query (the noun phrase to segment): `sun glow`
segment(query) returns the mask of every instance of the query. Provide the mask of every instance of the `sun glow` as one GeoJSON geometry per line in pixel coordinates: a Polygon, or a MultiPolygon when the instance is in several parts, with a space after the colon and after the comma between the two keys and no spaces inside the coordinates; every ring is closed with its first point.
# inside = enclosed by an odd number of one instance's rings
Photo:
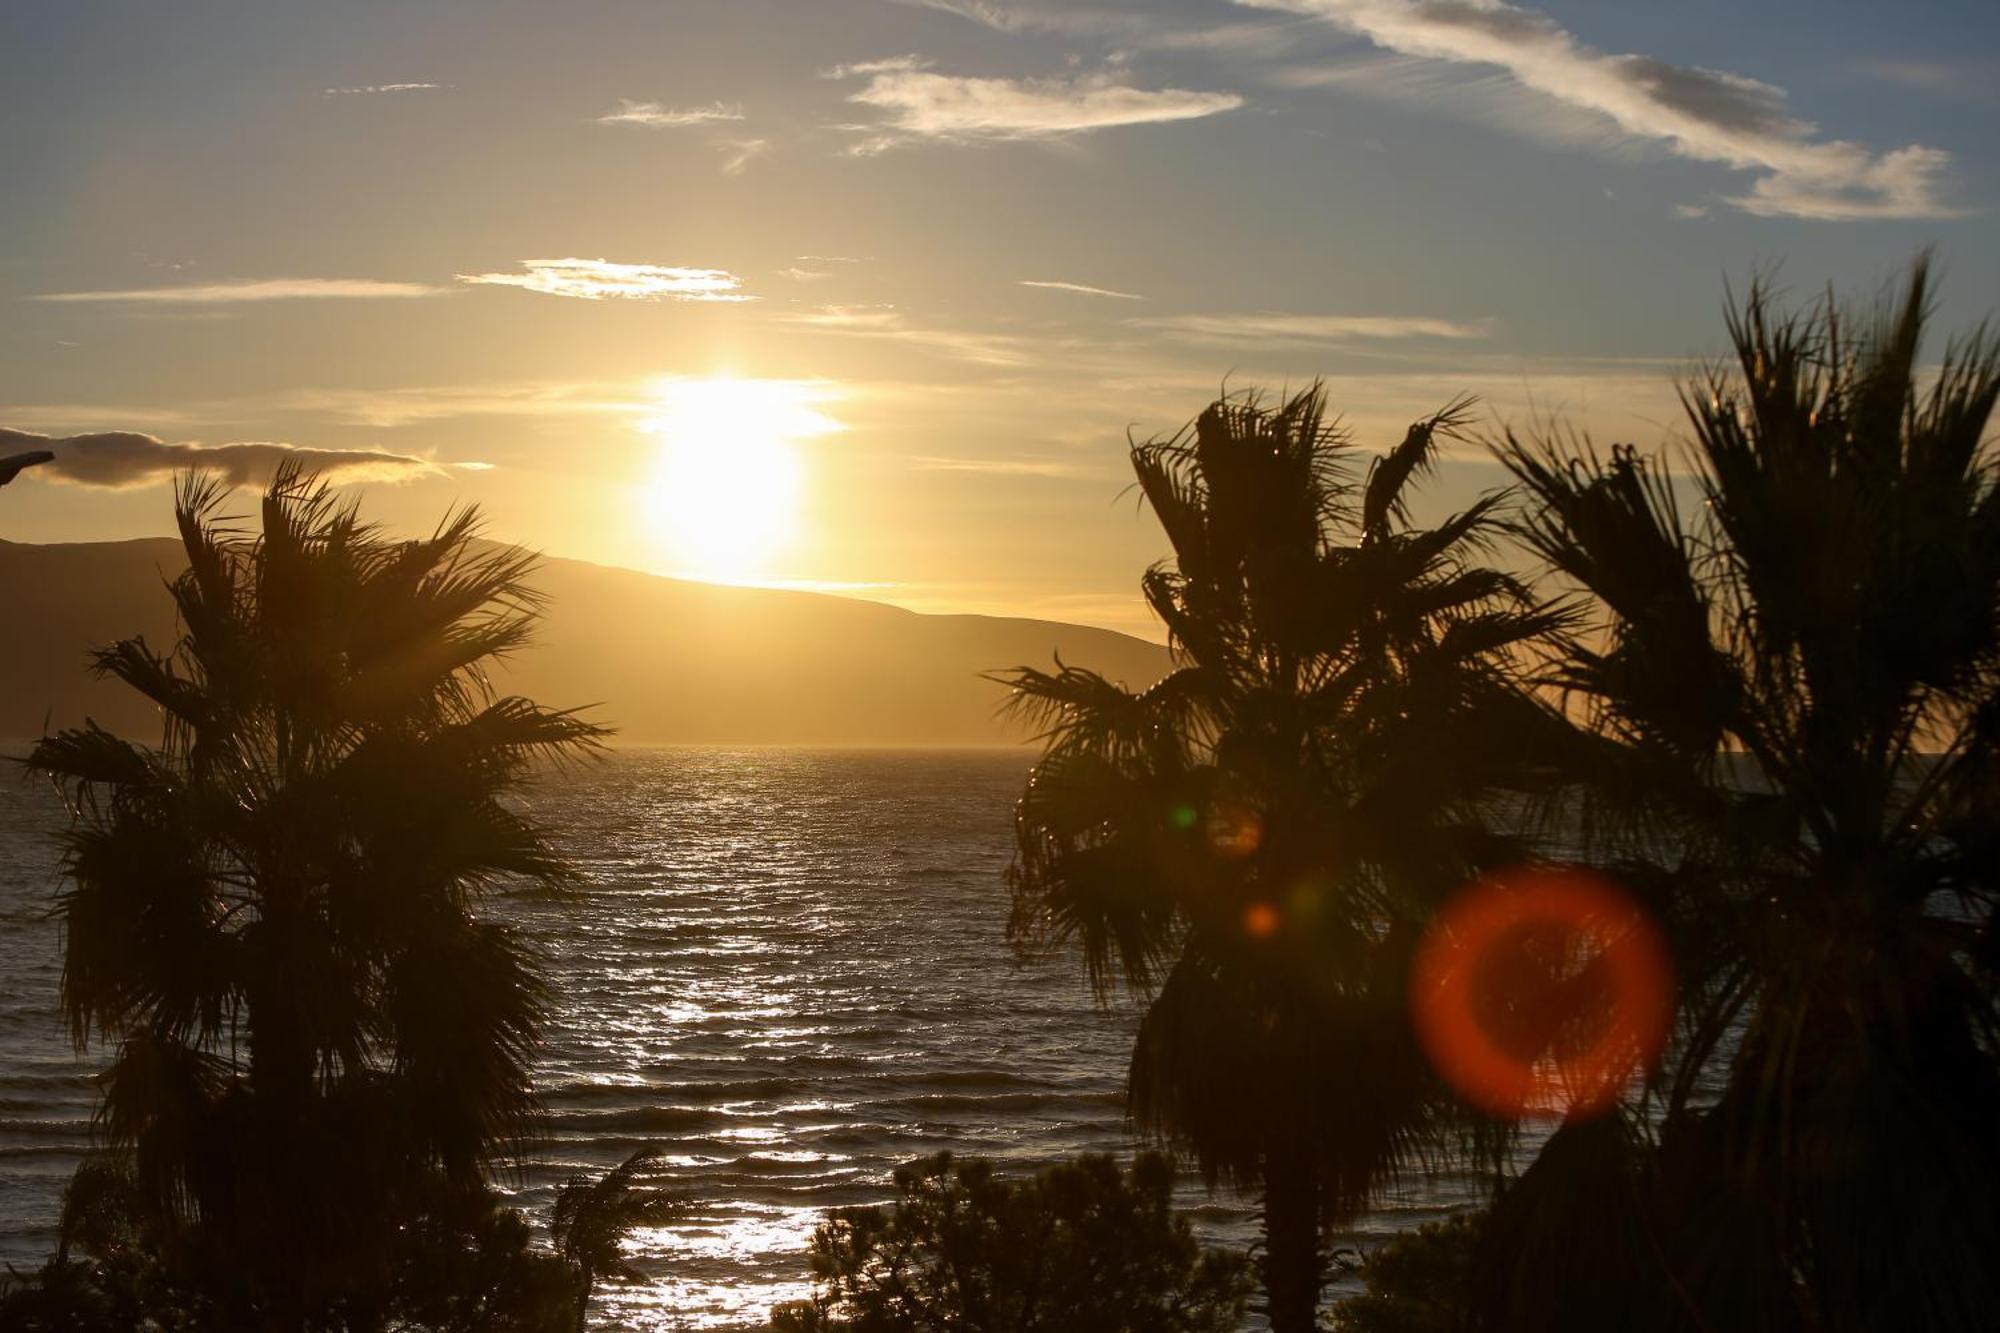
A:
{"type": "Polygon", "coordinates": [[[648,512],[674,555],[678,572],[705,579],[739,582],[762,574],[795,535],[804,468],[794,442],[843,429],[841,424],[815,407],[838,396],[829,385],[813,381],[718,378],[665,380],[655,387],[661,410],[642,425],[662,438],[664,449],[646,498],[648,512]]]}

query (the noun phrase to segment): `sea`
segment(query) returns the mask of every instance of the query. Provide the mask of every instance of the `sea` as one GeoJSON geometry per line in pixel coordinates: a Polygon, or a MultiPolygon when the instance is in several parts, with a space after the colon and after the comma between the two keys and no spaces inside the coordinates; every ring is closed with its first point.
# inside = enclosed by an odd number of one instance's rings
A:
{"type": "MultiPolygon", "coordinates": [[[[1124,1116],[1123,1079],[1138,1012],[1129,999],[1098,1005],[1073,954],[1020,958],[1005,936],[1012,811],[1033,758],[1027,750],[942,751],[670,748],[622,751],[538,781],[524,798],[586,879],[573,903],[493,902],[538,941],[556,1001],[535,1079],[548,1111],[546,1142],[503,1185],[543,1228],[556,1186],[573,1174],[602,1171],[646,1144],[663,1153],[658,1181],[689,1201],[673,1222],[632,1236],[629,1256],[645,1281],[600,1285],[591,1326],[601,1330],[749,1330],[764,1327],[772,1305],[808,1294],[807,1242],[830,1208],[889,1201],[893,1168],[940,1149],[994,1159],[1004,1173],[1024,1173],[1085,1151],[1130,1155],[1143,1145],[1124,1116]]],[[[91,1143],[95,1071],[102,1051],[75,1052],[57,1015],[61,938],[51,911],[64,810],[49,789],[0,773],[0,1262],[28,1270],[49,1253],[61,1188],[91,1143]]],[[[1445,1176],[1415,1179],[1333,1243],[1361,1251],[1471,1199],[1471,1181],[1445,1176]]],[[[1204,1189],[1190,1171],[1179,1198],[1208,1242],[1244,1246],[1255,1237],[1254,1200],[1204,1189]]]]}

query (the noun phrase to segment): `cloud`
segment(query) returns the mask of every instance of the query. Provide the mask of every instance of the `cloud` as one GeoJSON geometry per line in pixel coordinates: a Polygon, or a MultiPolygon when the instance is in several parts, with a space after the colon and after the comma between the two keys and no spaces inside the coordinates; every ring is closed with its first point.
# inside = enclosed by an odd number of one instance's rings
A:
{"type": "Polygon", "coordinates": [[[661,103],[620,99],[619,109],[596,118],[597,123],[631,125],[655,128],[675,128],[722,121],[739,121],[745,118],[741,109],[718,101],[706,105],[682,108],[667,106],[661,103]]]}
{"type": "Polygon", "coordinates": [[[328,96],[372,95],[403,93],[446,89],[450,86],[432,82],[404,82],[386,84],[328,88],[324,89],[322,95],[328,96]]]}
{"type": "Polygon", "coordinates": [[[355,279],[298,278],[229,281],[211,284],[150,288],[44,293],[30,298],[38,301],[79,303],[100,302],[217,304],[302,299],[348,299],[409,298],[435,295],[450,289],[416,283],[355,279]]]}
{"type": "Polygon", "coordinates": [[[1101,32],[1110,16],[1083,12],[1071,14],[1025,6],[995,3],[990,0],[896,0],[907,6],[951,14],[999,31],[1012,32],[1058,29],[1071,32],[1101,32]]]}
{"type": "Polygon", "coordinates": [[[1949,156],[1918,144],[1877,154],[1851,142],[1817,138],[1816,127],[1791,113],[1783,90],[1762,81],[1700,67],[1675,65],[1641,54],[1606,54],[1580,42],[1551,18],[1537,11],[1492,0],[1235,0],[1239,5],[1316,16],[1399,54],[1438,62],[1496,67],[1520,85],[1579,112],[1604,118],[1622,134],[1661,144],[1678,156],[1758,173],[1747,193],[1726,201],[1752,214],[1837,220],[1879,218],[1930,218],[1956,215],[1938,196],[1949,156]]]}
{"type": "Polygon", "coordinates": [[[850,101],[885,112],[894,134],[864,141],[857,151],[874,152],[911,139],[954,141],[1051,139],[1122,126],[1173,122],[1205,117],[1239,108],[1244,100],[1234,93],[1135,88],[1108,72],[1042,80],[954,76],[932,72],[910,56],[891,61],[841,67],[834,77],[867,76],[867,86],[849,96],[850,101]]]}
{"type": "MultiPolygon", "coordinates": [[[[364,389],[298,389],[242,403],[218,405],[218,410],[306,412],[345,423],[380,429],[397,428],[434,421],[480,417],[558,418],[606,414],[629,414],[644,405],[632,386],[617,382],[565,381],[560,380],[364,389]]],[[[73,420],[86,413],[72,412],[63,420],[73,420]]]]}
{"type": "Polygon", "coordinates": [[[915,53],[869,61],[837,65],[823,72],[821,77],[837,80],[860,76],[913,71],[927,69],[931,62],[915,53]]]}
{"type": "Polygon", "coordinates": [[[797,266],[793,266],[782,269],[776,270],[777,274],[794,281],[807,282],[823,280],[832,276],[829,272],[805,269],[797,266]]]}
{"type": "Polygon", "coordinates": [[[1426,317],[1398,316],[1310,315],[1262,312],[1243,314],[1169,316],[1132,321],[1136,325],[1190,340],[1219,342],[1256,341],[1300,343],[1420,338],[1471,339],[1489,336],[1489,321],[1457,321],[1426,317]]]}
{"type": "Polygon", "coordinates": [[[1151,50],[1222,52],[1248,56],[1268,56],[1280,53],[1294,44],[1298,33],[1296,21],[1177,26],[1156,10],[1141,12],[1104,10],[1075,5],[1065,7],[980,0],[897,0],[908,6],[951,14],[993,30],[1012,34],[1043,33],[1072,38],[1101,38],[1127,47],[1151,50]]]}
{"type": "Polygon", "coordinates": [[[1028,458],[998,458],[994,459],[918,456],[911,460],[919,470],[999,476],[1014,476],[1074,480],[1088,479],[1101,480],[1116,476],[1115,472],[1106,468],[1092,468],[1066,461],[1028,458]]]}
{"type": "Polygon", "coordinates": [[[713,147],[727,155],[721,169],[724,175],[735,176],[742,175],[752,161],[768,152],[772,146],[768,140],[759,138],[719,141],[713,147]]]}
{"type": "Polygon", "coordinates": [[[1054,348],[1054,344],[1007,334],[991,334],[918,324],[891,305],[825,305],[810,310],[790,312],[778,316],[779,322],[811,331],[911,343],[917,347],[961,361],[989,367],[1018,367],[1032,364],[1054,348]]]}
{"type": "Polygon", "coordinates": [[[1886,59],[1861,61],[1856,68],[1864,75],[1941,97],[1986,105],[2000,104],[2000,57],[1983,59],[1933,60],[1886,59]]]}
{"type": "Polygon", "coordinates": [[[1070,282],[1046,280],[1018,280],[1017,285],[1033,288],[1053,290],[1091,296],[1124,300],[1140,300],[1145,299],[1137,294],[1070,282]]]}
{"type": "Polygon", "coordinates": [[[44,448],[53,451],[56,458],[35,470],[35,477],[106,489],[123,489],[162,481],[183,470],[195,469],[216,473],[232,486],[265,483],[280,463],[290,461],[340,482],[403,481],[438,472],[436,466],[421,458],[384,452],[311,448],[271,442],[249,442],[214,445],[168,442],[146,433],[113,431],[59,437],[0,427],[0,453],[44,448]]]}
{"type": "Polygon", "coordinates": [[[458,274],[460,282],[483,285],[510,286],[545,294],[592,300],[608,299],[671,300],[706,302],[742,302],[757,299],[739,291],[741,279],[723,270],[620,263],[599,259],[570,258],[522,260],[523,273],[458,274]]]}

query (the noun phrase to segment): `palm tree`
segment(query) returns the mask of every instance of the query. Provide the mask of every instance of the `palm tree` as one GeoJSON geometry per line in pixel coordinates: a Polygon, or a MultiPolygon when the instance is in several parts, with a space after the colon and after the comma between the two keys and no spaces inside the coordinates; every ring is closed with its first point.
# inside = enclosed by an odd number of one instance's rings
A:
{"type": "Polygon", "coordinates": [[[631,1281],[643,1281],[644,1275],[623,1261],[622,1242],[636,1227],[662,1225],[684,1206],[684,1201],[664,1190],[634,1188],[640,1172],[659,1158],[659,1150],[650,1146],[641,1148],[596,1180],[579,1173],[558,1188],[549,1224],[556,1251],[576,1272],[575,1329],[584,1333],[589,1300],[598,1277],[609,1276],[631,1281]]]}
{"type": "Polygon", "coordinates": [[[1311,1328],[1318,1303],[1321,1226],[1347,1216],[1462,1123],[1413,1042],[1405,1016],[1407,959],[1431,907],[1482,867],[1522,851],[1489,828],[1494,797],[1535,787],[1540,747],[1560,740],[1560,720],[1517,680],[1516,651],[1562,621],[1509,575],[1477,563],[1500,500],[1490,496],[1430,529],[1409,523],[1404,492],[1466,418],[1462,401],[1411,427],[1403,442],[1360,475],[1345,434],[1327,420],[1317,384],[1271,407],[1248,395],[1220,399],[1179,435],[1132,448],[1140,489],[1163,525],[1175,557],[1145,574],[1144,594],[1169,631],[1176,669],[1139,693],[1075,667],[1007,673],[1015,707],[1046,726],[1046,746],[1018,808],[1012,934],[1024,944],[1073,942],[1102,998],[1122,979],[1147,1005],[1130,1066],[1129,1097],[1136,1120],[1191,1152],[1208,1179],[1262,1190],[1268,1316],[1279,1333],[1311,1328]]]}
{"type": "Polygon", "coordinates": [[[580,717],[493,695],[484,666],[526,642],[536,613],[527,554],[475,545],[476,513],[455,512],[425,541],[389,542],[321,484],[287,466],[264,495],[260,538],[224,517],[221,485],[190,476],[176,485],[176,513],[189,567],[169,584],[182,633],[166,651],[132,638],[97,652],[96,667],[155,701],[165,722],[161,743],[144,747],[89,724],[39,741],[27,765],[57,782],[74,812],[58,906],[66,941],[62,1002],[76,1045],[111,1044],[98,1113],[99,1131],[129,1160],[146,1207],[240,1276],[266,1324],[294,1328],[339,1316],[360,1327],[374,1321],[397,1230],[438,1187],[470,1194],[484,1188],[487,1166],[531,1128],[530,1056],[540,1027],[544,993],[534,958],[515,931],[474,911],[483,893],[502,885],[561,891],[572,877],[539,828],[507,799],[537,758],[574,756],[602,734],[580,717]]]}
{"type": "Polygon", "coordinates": [[[1598,616],[1571,637],[1553,678],[1599,743],[1581,776],[1599,852],[1651,893],[1674,933],[1683,988],[1680,1036],[1640,1116],[1557,1135],[1542,1182],[1506,1220],[1516,1285],[1495,1311],[1501,1326],[1592,1326],[1977,1328],[2000,1306],[2000,991],[2000,752],[2000,495],[1987,428],[2000,388],[2000,354],[1982,333],[1952,344],[1933,369],[1919,360],[1932,293],[1928,260],[1918,259],[1905,290],[1869,314],[1828,302],[1787,315],[1761,280],[1728,318],[1735,356],[1683,386],[1691,442],[1671,463],[1618,448],[1606,462],[1583,441],[1507,439],[1499,452],[1535,499],[1524,535],[1556,572],[1592,597],[1598,616]],[[1647,1293],[1645,1323],[1581,1308],[1573,1282],[1581,1231],[1602,1238],[1610,1201],[1624,1198],[1625,1290],[1647,1293]],[[1561,1193],[1599,1200],[1589,1209],[1550,1207],[1561,1193]]]}

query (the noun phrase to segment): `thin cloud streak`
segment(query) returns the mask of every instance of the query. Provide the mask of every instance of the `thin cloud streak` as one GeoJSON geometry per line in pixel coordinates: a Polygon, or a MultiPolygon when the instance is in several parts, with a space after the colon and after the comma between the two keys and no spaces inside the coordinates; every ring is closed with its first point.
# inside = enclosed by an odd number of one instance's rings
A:
{"type": "Polygon", "coordinates": [[[323,89],[322,96],[344,96],[394,94],[424,91],[444,90],[450,86],[432,82],[403,82],[349,87],[334,87],[323,89]]]}
{"type": "Polygon", "coordinates": [[[1662,145],[1678,156],[1757,173],[1748,192],[1725,201],[1751,214],[1832,220],[1952,217],[1959,213],[1939,196],[1950,155],[1918,144],[1876,154],[1856,143],[1818,138],[1817,126],[1791,113],[1784,90],[1754,79],[1701,67],[1678,66],[1641,54],[1607,54],[1584,44],[1544,13],[1492,0],[1234,0],[1238,5],[1315,16],[1398,54],[1449,63],[1497,67],[1525,87],[1581,112],[1606,118],[1621,133],[1662,145]]]}
{"type": "Polygon", "coordinates": [[[1067,480],[1106,480],[1118,475],[1107,469],[1090,469],[1071,463],[1053,460],[956,458],[929,456],[920,456],[911,460],[919,470],[925,471],[1067,480]]]}
{"type": "Polygon", "coordinates": [[[620,99],[619,109],[594,118],[597,123],[639,126],[653,128],[676,128],[718,122],[744,120],[741,107],[716,102],[701,106],[678,108],[657,102],[620,99]]]}
{"type": "Polygon", "coordinates": [[[589,300],[621,299],[708,302],[747,302],[758,298],[740,291],[741,279],[724,270],[611,262],[603,259],[568,258],[523,260],[521,273],[459,274],[460,283],[514,287],[543,294],[589,300]]]}
{"type": "Polygon", "coordinates": [[[1886,59],[1861,61],[1856,68],[1864,75],[1932,95],[1980,105],[2000,105],[2000,58],[1933,60],[1886,59]]]}
{"type": "Polygon", "coordinates": [[[769,152],[772,146],[769,140],[759,138],[737,140],[725,140],[713,145],[717,150],[727,155],[720,169],[725,176],[741,176],[753,161],[769,152]]]}
{"type": "Polygon", "coordinates": [[[1490,336],[1491,321],[1465,321],[1409,316],[1305,315],[1273,312],[1241,314],[1181,315],[1129,321],[1135,326],[1186,339],[1219,342],[1254,341],[1299,342],[1337,342],[1355,340],[1395,340],[1415,338],[1474,339],[1490,336]]]}
{"type": "Polygon", "coordinates": [[[991,0],[897,0],[907,6],[949,14],[993,30],[1011,34],[1044,33],[1073,38],[1102,38],[1126,48],[1167,51],[1225,52],[1243,56],[1275,56],[1292,47],[1297,39],[1297,21],[1255,22],[1181,26],[1166,22],[1160,13],[1116,12],[1098,9],[995,2],[991,0]]]}
{"type": "Polygon", "coordinates": [[[303,299],[354,299],[411,298],[438,295],[450,289],[425,284],[358,279],[323,279],[301,278],[234,281],[210,284],[148,288],[45,293],[32,296],[32,300],[60,303],[147,303],[224,304],[303,299]]]}
{"type": "Polygon", "coordinates": [[[1137,294],[1072,282],[1049,280],[1018,280],[1017,285],[1032,288],[1052,290],[1097,297],[1136,301],[1145,299],[1137,294]]]}
{"type": "Polygon", "coordinates": [[[902,312],[889,305],[824,305],[811,310],[779,314],[776,322],[809,331],[906,343],[958,360],[987,367],[1016,368],[1036,363],[1051,345],[1019,336],[968,332],[912,323],[902,312]]]}
{"type": "Polygon", "coordinates": [[[261,401],[235,405],[240,410],[276,410],[312,413],[343,423],[390,430],[416,424],[473,417],[532,418],[628,414],[645,409],[646,402],[638,386],[621,382],[534,381],[530,382],[381,388],[313,388],[292,390],[261,401]]]}

